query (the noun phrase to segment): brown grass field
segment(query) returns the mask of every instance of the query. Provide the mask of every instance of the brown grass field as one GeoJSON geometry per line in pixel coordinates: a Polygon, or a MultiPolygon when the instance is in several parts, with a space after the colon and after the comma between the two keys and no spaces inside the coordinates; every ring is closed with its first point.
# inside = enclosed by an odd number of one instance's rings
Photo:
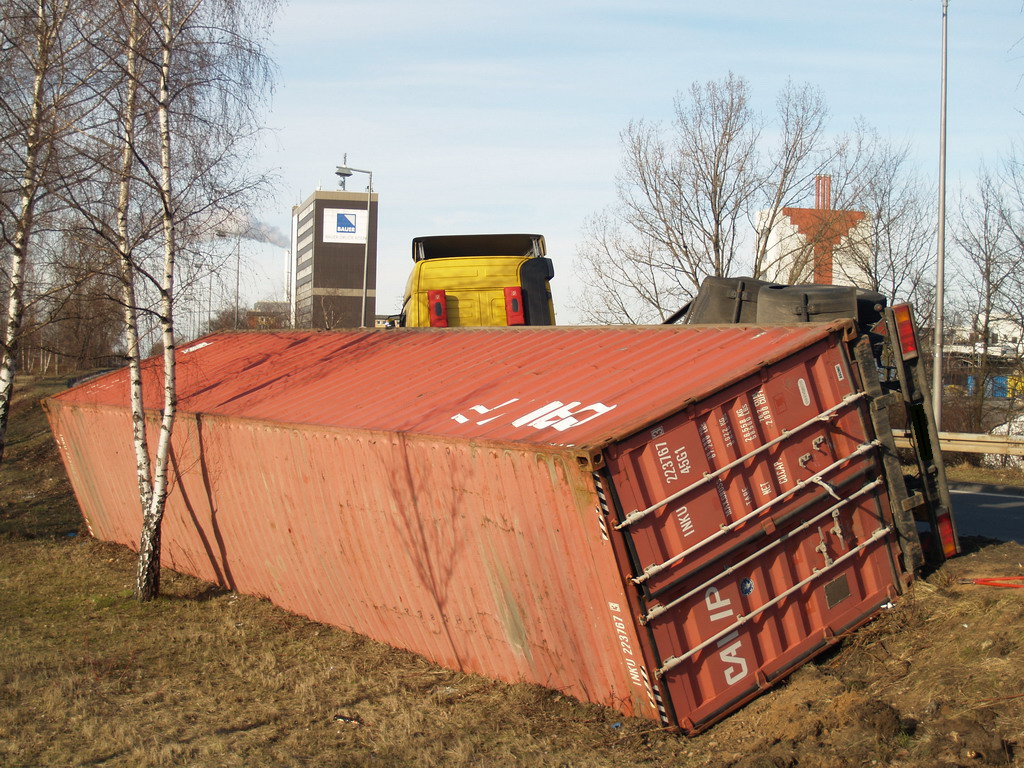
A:
{"type": "MultiPolygon", "coordinates": [[[[229,592],[165,570],[161,599],[142,606],[131,597],[134,553],[87,537],[37,401],[62,383],[21,380],[12,418],[8,458],[0,470],[0,766],[730,766],[736,768],[808,766],[945,766],[1024,765],[1024,591],[960,584],[964,576],[1024,576],[1024,546],[969,539],[966,554],[919,582],[896,606],[764,696],[700,736],[690,739],[532,685],[509,685],[442,669],[408,653],[288,614],[267,602],[229,592]]],[[[958,479],[1021,483],[1019,471],[984,477],[958,468],[958,479]]]]}

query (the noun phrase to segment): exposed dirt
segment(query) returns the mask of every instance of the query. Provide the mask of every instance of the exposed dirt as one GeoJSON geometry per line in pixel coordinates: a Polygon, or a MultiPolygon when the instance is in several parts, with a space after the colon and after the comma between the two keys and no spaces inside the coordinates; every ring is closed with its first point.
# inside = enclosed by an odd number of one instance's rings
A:
{"type": "Polygon", "coordinates": [[[968,578],[1023,575],[1024,548],[1016,544],[973,540],[966,542],[969,553],[948,563],[942,570],[921,581],[886,614],[854,634],[836,650],[797,671],[783,687],[763,697],[701,737],[725,745],[743,744],[743,750],[728,749],[717,766],[850,766],[880,764],[910,767],[1023,764],[1019,750],[1024,734],[1024,634],[1024,590],[960,583],[968,578]]]}

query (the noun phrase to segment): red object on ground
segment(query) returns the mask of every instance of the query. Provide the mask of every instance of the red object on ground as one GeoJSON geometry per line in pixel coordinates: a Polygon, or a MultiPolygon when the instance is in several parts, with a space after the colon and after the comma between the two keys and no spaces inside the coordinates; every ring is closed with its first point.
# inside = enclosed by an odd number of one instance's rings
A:
{"type": "Polygon", "coordinates": [[[959,583],[968,584],[1008,588],[1024,588],[1024,576],[1017,576],[1013,577],[993,577],[964,579],[959,583]]]}

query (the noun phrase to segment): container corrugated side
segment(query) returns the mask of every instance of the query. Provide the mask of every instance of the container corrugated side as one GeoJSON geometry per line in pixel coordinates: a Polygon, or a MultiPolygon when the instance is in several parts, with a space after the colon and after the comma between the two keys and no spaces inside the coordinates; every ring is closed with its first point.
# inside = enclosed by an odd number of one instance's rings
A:
{"type": "MultiPolygon", "coordinates": [[[[640,621],[668,593],[648,594],[630,582],[648,563],[636,560],[635,533],[614,528],[644,497],[628,498],[628,488],[646,483],[613,463],[648,444],[674,418],[683,432],[704,405],[730,413],[733,407],[710,402],[717,395],[752,398],[750,381],[787,377],[771,368],[802,354],[807,367],[824,354],[842,362],[845,325],[776,328],[476,329],[425,331],[217,335],[183,349],[181,411],[174,441],[174,476],[163,535],[167,564],[242,591],[268,597],[283,607],[422,654],[444,665],[507,680],[528,680],[632,713],[695,730],[711,722],[750,694],[750,688],[700,680],[680,686],[678,671],[658,675],[675,641],[681,654],[705,632],[679,621],[640,621]]],[[[140,526],[124,374],[110,374],[50,400],[48,411],[83,512],[96,536],[135,546],[140,526]]],[[[780,621],[786,636],[747,667],[759,687],[778,679],[759,674],[766,663],[791,667],[792,648],[815,649],[829,622],[796,620],[802,609],[791,609],[780,621]],[[790,642],[801,631],[815,638],[790,642]]],[[[699,501],[713,520],[726,503],[738,509],[753,481],[778,484],[774,447],[699,501]]],[[[693,581],[751,542],[715,550],[680,576],[693,581]]],[[[717,662],[701,650],[673,670],[698,662],[706,679],[717,662]]],[[[159,364],[148,364],[149,403],[157,404],[159,364]]],[[[794,538],[783,559],[807,560],[805,541],[794,538]]],[[[841,422],[860,441],[867,423],[859,416],[841,422]]],[[[814,376],[815,399],[831,398],[827,377],[814,376]]],[[[898,590],[898,566],[892,566],[887,591],[898,590]]],[[[884,519],[884,489],[871,501],[884,519]]],[[[676,543],[653,536],[667,553],[676,543]]],[[[788,466],[797,447],[781,449],[788,466]]],[[[892,552],[891,537],[878,538],[892,552]]]]}
{"type": "MultiPolygon", "coordinates": [[[[639,645],[632,627],[616,626],[604,606],[626,600],[611,546],[603,535],[588,477],[579,473],[575,456],[563,451],[495,444],[480,445],[424,436],[318,428],[185,414],[176,428],[173,455],[175,478],[163,529],[165,564],[235,590],[269,598],[281,607],[421,654],[444,666],[510,681],[532,681],[633,714],[653,717],[645,687],[638,686],[619,648],[639,645]]],[[[133,468],[130,452],[109,451],[113,441],[92,441],[87,435],[116,433],[130,427],[123,412],[114,409],[51,405],[54,427],[66,445],[89,445],[87,452],[74,451],[72,481],[90,475],[94,483],[73,482],[90,527],[98,537],[136,547],[141,517],[126,480],[133,468]]]]}

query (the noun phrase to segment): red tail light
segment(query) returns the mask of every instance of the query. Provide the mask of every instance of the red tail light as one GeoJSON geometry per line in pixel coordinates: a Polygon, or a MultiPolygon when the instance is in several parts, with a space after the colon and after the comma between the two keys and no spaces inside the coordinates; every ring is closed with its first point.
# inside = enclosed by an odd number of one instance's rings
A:
{"type": "Polygon", "coordinates": [[[901,304],[893,306],[893,312],[896,323],[900,348],[904,360],[918,356],[918,350],[916,336],[910,306],[906,304],[901,304]]]}
{"type": "Polygon", "coordinates": [[[507,325],[512,326],[526,324],[522,293],[522,287],[506,287],[504,290],[507,325]]]}
{"type": "Polygon", "coordinates": [[[444,290],[431,290],[427,292],[430,321],[430,327],[448,327],[448,316],[446,302],[446,295],[444,290]]]}
{"type": "Polygon", "coordinates": [[[939,537],[941,542],[944,556],[948,559],[958,554],[959,550],[954,533],[952,522],[950,515],[948,511],[941,514],[937,517],[937,521],[939,537]]]}

